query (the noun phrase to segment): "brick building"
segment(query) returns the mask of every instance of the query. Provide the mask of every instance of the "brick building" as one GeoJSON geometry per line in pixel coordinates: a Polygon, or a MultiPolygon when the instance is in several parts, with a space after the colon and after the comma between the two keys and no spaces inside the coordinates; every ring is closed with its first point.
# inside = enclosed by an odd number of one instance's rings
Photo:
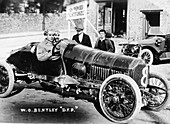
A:
{"type": "Polygon", "coordinates": [[[126,34],[127,38],[130,39],[144,39],[148,33],[152,30],[157,31],[157,33],[170,33],[170,10],[169,6],[170,4],[170,0],[95,0],[97,3],[99,7],[99,17],[98,28],[103,28],[110,31],[115,34],[117,35],[122,34],[126,34]]]}

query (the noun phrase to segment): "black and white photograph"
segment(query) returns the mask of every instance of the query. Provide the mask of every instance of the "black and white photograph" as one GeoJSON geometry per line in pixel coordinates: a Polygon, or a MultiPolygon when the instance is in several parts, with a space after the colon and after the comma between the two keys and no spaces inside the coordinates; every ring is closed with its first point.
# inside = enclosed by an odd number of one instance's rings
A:
{"type": "Polygon", "coordinates": [[[170,124],[170,26],[170,0],[0,0],[0,123],[30,123],[83,124],[170,124]]]}

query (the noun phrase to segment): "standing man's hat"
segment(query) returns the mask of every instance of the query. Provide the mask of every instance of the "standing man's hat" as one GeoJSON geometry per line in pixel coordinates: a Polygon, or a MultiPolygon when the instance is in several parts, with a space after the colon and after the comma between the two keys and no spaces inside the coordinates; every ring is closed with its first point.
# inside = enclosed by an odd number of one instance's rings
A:
{"type": "Polygon", "coordinates": [[[75,28],[77,30],[83,30],[84,28],[83,24],[77,24],[75,28]]]}

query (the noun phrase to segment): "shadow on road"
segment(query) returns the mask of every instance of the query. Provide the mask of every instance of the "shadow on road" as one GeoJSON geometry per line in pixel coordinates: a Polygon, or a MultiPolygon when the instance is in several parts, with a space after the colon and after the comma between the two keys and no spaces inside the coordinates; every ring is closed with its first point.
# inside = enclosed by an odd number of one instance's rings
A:
{"type": "MultiPolygon", "coordinates": [[[[148,122],[156,124],[161,124],[159,123],[163,124],[167,124],[166,120],[165,120],[157,115],[156,113],[159,113],[157,112],[149,111],[145,110],[144,113],[145,113],[153,120],[148,120],[148,122]]],[[[147,120],[144,121],[147,122],[147,120]]]]}

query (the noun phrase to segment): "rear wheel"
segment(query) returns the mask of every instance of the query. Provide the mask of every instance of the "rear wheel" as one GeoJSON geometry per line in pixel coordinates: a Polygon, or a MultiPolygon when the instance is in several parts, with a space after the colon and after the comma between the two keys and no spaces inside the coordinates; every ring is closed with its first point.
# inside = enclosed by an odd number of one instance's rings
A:
{"type": "Polygon", "coordinates": [[[14,85],[14,74],[12,69],[8,63],[1,61],[0,62],[0,98],[2,98],[6,97],[12,92],[14,85]]]}
{"type": "Polygon", "coordinates": [[[109,76],[106,80],[105,80],[101,86],[99,94],[99,104],[95,104],[96,109],[105,117],[111,121],[113,122],[120,123],[126,123],[133,119],[138,112],[140,111],[141,107],[141,93],[138,86],[134,80],[130,77],[126,75],[120,74],[117,74],[109,76]]]}
{"type": "Polygon", "coordinates": [[[160,111],[162,109],[167,105],[168,101],[170,101],[170,86],[167,79],[162,76],[159,74],[155,73],[151,73],[149,76],[149,83],[147,87],[147,89],[149,93],[147,96],[148,102],[147,106],[145,108],[156,111],[160,111]]]}

